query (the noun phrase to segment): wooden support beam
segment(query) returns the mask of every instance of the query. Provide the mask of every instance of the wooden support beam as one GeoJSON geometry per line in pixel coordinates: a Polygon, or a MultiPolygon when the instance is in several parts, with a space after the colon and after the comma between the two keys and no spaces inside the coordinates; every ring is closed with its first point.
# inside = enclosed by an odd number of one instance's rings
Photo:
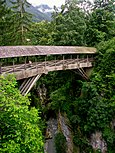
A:
{"type": "Polygon", "coordinates": [[[87,67],[89,64],[89,59],[87,54],[87,67]]]}
{"type": "Polygon", "coordinates": [[[29,78],[23,87],[22,91],[21,89],[21,94],[24,95],[25,95],[25,94],[28,90],[33,82],[35,78],[35,76],[34,76],[30,78],[29,78]]]}
{"type": "Polygon", "coordinates": [[[79,55],[77,55],[77,65],[79,68],[79,55]]]}
{"type": "Polygon", "coordinates": [[[14,57],[13,60],[13,72],[15,72],[15,66],[14,57]]]}
{"type": "Polygon", "coordinates": [[[36,70],[37,68],[37,60],[35,55],[35,60],[36,70]]]}
{"type": "Polygon", "coordinates": [[[56,69],[56,55],[55,57],[55,71],[56,69]]]}
{"type": "Polygon", "coordinates": [[[38,74],[34,79],[33,81],[26,92],[23,94],[25,95],[29,94],[28,93],[34,85],[39,78],[40,78],[41,74],[38,74]]]}
{"type": "Polygon", "coordinates": [[[24,68],[26,71],[26,58],[28,57],[25,57],[24,59],[25,65],[24,63],[24,68]]]}
{"type": "Polygon", "coordinates": [[[72,58],[72,54],[70,58],[71,60],[72,58]]]}
{"type": "Polygon", "coordinates": [[[47,60],[45,55],[45,70],[46,68],[46,60],[47,60]]]}
{"type": "Polygon", "coordinates": [[[63,56],[63,68],[64,66],[64,61],[65,59],[63,54],[63,56]]]}
{"type": "Polygon", "coordinates": [[[21,91],[28,79],[27,77],[25,80],[24,78],[24,80],[20,87],[19,88],[20,92],[21,91]]]}

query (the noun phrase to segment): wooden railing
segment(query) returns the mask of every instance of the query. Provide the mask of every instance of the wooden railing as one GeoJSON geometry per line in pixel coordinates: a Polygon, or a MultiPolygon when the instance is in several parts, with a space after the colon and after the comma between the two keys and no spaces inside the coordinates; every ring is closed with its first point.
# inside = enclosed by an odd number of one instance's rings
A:
{"type": "Polygon", "coordinates": [[[11,73],[9,74],[14,73],[14,74],[24,71],[30,71],[32,72],[34,70],[39,70],[40,73],[44,70],[49,69],[49,71],[60,70],[60,66],[62,70],[67,68],[68,69],[72,69],[67,67],[74,65],[73,66],[75,67],[73,68],[78,68],[81,63],[87,65],[84,67],[90,67],[88,66],[90,63],[90,66],[93,61],[93,58],[89,58],[83,59],[85,58],[81,58],[79,59],[72,59],[56,60],[49,61],[39,62],[34,62],[30,64],[29,63],[23,64],[14,65],[10,66],[5,66],[1,67],[1,74],[4,74],[2,75],[6,74],[11,73]],[[58,68],[59,66],[59,70],[58,68]]]}

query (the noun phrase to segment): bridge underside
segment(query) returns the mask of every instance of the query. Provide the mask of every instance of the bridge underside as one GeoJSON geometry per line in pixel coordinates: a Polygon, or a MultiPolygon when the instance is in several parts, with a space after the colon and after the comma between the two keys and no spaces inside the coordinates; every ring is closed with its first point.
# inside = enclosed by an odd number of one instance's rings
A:
{"type": "Polygon", "coordinates": [[[26,95],[31,89],[37,81],[41,76],[43,73],[46,74],[49,72],[54,71],[65,70],[78,69],[80,74],[81,75],[86,79],[88,79],[88,77],[83,69],[83,68],[87,68],[88,69],[92,67],[92,63],[91,62],[87,62],[82,60],[82,63],[80,60],[80,62],[68,64],[66,61],[65,65],[63,62],[62,65],[60,60],[60,65],[50,66],[48,65],[47,67],[47,65],[39,69],[40,68],[36,69],[26,70],[21,72],[17,74],[17,79],[24,78],[26,78],[20,87],[20,90],[22,95],[26,95]],[[30,78],[27,78],[28,77],[30,78]]]}

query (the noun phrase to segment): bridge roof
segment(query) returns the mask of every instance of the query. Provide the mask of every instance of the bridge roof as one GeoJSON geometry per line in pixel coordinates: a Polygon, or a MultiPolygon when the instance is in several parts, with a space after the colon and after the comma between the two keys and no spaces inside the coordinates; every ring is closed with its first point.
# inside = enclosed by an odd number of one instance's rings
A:
{"type": "Polygon", "coordinates": [[[69,54],[95,54],[96,52],[96,48],[90,47],[83,47],[73,46],[75,47],[71,46],[0,46],[0,58],[18,57],[28,56],[45,55],[52,55],[69,54]]]}

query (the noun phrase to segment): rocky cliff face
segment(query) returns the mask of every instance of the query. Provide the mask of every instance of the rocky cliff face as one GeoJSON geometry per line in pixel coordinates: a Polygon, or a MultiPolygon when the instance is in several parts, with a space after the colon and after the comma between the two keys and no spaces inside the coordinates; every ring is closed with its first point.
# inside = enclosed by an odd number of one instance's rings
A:
{"type": "Polygon", "coordinates": [[[38,96],[40,99],[41,104],[42,106],[45,105],[46,98],[47,90],[44,83],[43,85],[42,83],[41,88],[39,85],[37,88],[37,92],[38,96]]]}
{"type": "Polygon", "coordinates": [[[67,145],[67,149],[66,153],[73,153],[73,143],[72,132],[68,125],[68,120],[65,114],[63,117],[59,111],[58,120],[58,124],[61,131],[65,137],[66,139],[67,145]]]}
{"type": "Polygon", "coordinates": [[[100,152],[102,153],[106,153],[107,151],[107,144],[103,138],[102,137],[102,133],[98,131],[94,133],[91,135],[91,142],[90,143],[92,147],[95,151],[98,150],[102,151],[100,152]]]}

